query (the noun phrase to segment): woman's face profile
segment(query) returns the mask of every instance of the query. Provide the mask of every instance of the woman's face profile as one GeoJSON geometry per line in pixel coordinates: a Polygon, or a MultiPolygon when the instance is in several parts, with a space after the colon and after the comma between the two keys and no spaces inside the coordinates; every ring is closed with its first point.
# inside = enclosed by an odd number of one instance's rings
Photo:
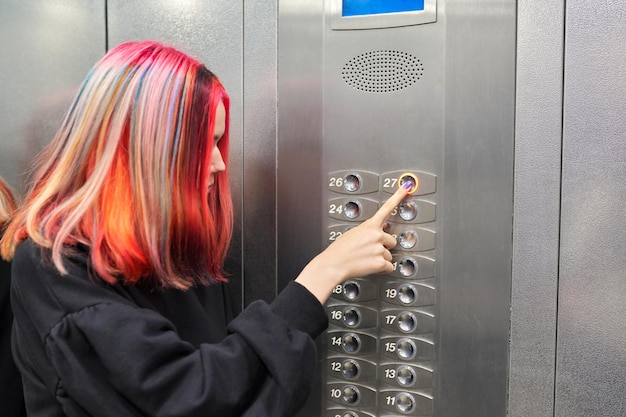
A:
{"type": "Polygon", "coordinates": [[[226,113],[224,103],[220,102],[216,110],[213,141],[214,141],[211,157],[211,164],[210,171],[211,175],[209,181],[209,188],[214,184],[214,176],[222,172],[226,169],[226,165],[218,146],[220,140],[224,134],[226,127],[225,123],[226,121],[226,113]]]}

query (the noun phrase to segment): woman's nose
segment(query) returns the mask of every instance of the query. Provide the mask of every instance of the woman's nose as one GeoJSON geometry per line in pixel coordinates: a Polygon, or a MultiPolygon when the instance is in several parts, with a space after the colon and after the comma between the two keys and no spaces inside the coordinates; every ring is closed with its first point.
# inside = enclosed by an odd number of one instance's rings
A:
{"type": "Polygon", "coordinates": [[[217,173],[225,171],[226,168],[224,160],[222,156],[221,152],[217,146],[213,148],[211,163],[211,172],[213,173],[217,173]]]}

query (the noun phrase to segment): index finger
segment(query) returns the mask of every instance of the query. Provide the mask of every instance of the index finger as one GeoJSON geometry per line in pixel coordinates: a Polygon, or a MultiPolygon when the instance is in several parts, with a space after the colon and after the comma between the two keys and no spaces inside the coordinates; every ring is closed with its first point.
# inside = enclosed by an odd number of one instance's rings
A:
{"type": "Polygon", "coordinates": [[[388,218],[394,210],[408,194],[408,190],[401,186],[380,208],[371,218],[371,219],[382,227],[388,218]]]}

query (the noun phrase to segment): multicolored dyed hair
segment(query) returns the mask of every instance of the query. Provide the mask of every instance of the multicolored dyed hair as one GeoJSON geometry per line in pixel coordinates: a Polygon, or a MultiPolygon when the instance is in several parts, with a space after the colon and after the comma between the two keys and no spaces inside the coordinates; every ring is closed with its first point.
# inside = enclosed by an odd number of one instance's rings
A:
{"type": "Polygon", "coordinates": [[[215,176],[213,186],[209,187],[216,109],[223,102],[226,112],[226,131],[217,145],[225,161],[228,157],[229,97],[219,80],[203,65],[181,52],[153,41],[124,43],[111,50],[89,72],[55,138],[39,157],[34,182],[22,208],[17,211],[2,242],[2,254],[11,258],[17,244],[28,237],[42,247],[51,249],[51,259],[58,270],[64,275],[63,256],[72,253],[78,244],[88,246],[92,270],[108,283],[150,281],[160,287],[186,289],[194,285],[225,281],[223,266],[232,231],[232,207],[227,172],[215,176]]]}
{"type": "Polygon", "coordinates": [[[16,204],[13,192],[9,185],[0,177],[0,236],[2,236],[2,230],[4,226],[9,220],[13,213],[16,209],[16,204]]]}

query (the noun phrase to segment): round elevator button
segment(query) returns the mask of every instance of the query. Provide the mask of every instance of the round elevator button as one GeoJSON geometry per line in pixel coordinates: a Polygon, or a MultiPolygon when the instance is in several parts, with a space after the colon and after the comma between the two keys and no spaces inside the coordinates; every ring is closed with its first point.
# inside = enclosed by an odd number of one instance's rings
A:
{"type": "Polygon", "coordinates": [[[409,413],[413,411],[415,407],[415,399],[411,394],[402,392],[404,393],[399,393],[396,397],[396,408],[401,412],[405,413],[409,413]]]}
{"type": "Polygon", "coordinates": [[[404,249],[410,249],[414,248],[417,244],[419,239],[417,234],[414,230],[406,229],[401,232],[398,236],[398,242],[400,246],[404,249]]]}
{"type": "Polygon", "coordinates": [[[344,179],[344,189],[349,192],[353,192],[358,191],[361,187],[361,181],[358,175],[354,174],[348,174],[344,179]]]}
{"type": "Polygon", "coordinates": [[[412,194],[416,192],[419,186],[419,181],[416,175],[411,173],[406,173],[401,175],[398,182],[398,186],[406,188],[408,190],[408,194],[412,194]]]}
{"type": "Polygon", "coordinates": [[[346,333],[342,338],[342,346],[345,351],[349,353],[354,353],[359,351],[361,345],[359,336],[353,333],[346,333]]]}
{"type": "Polygon", "coordinates": [[[349,219],[355,219],[359,217],[361,213],[361,208],[359,203],[355,201],[349,201],[345,204],[344,209],[344,216],[349,219]]]}
{"type": "Polygon", "coordinates": [[[345,386],[343,390],[343,393],[342,398],[345,403],[352,404],[356,403],[359,399],[359,395],[360,395],[358,388],[354,386],[345,386]]]}
{"type": "Polygon", "coordinates": [[[404,311],[397,316],[397,324],[399,329],[404,332],[410,332],[414,330],[417,325],[417,318],[413,313],[404,311]]]}
{"type": "Polygon", "coordinates": [[[359,375],[360,369],[359,365],[355,360],[349,359],[345,360],[342,364],[342,373],[345,377],[349,379],[353,379],[357,377],[359,375]]]}
{"type": "Polygon", "coordinates": [[[354,327],[359,325],[360,321],[360,313],[357,307],[349,307],[343,310],[343,320],[345,325],[350,327],[354,327]]]}
{"type": "Polygon", "coordinates": [[[412,304],[417,298],[418,293],[416,288],[412,285],[408,284],[402,284],[398,289],[398,298],[402,304],[412,304]]]}
{"type": "Polygon", "coordinates": [[[344,296],[347,300],[354,301],[358,299],[360,295],[360,286],[357,282],[353,281],[347,281],[343,286],[343,292],[344,296]]]}
{"type": "Polygon", "coordinates": [[[415,383],[416,376],[415,372],[412,367],[403,365],[403,366],[398,367],[396,374],[398,383],[404,386],[409,386],[415,383]]]}
{"type": "Polygon", "coordinates": [[[416,343],[409,339],[403,338],[397,341],[397,354],[400,358],[405,359],[411,359],[415,356],[417,349],[415,344],[416,343]]]}
{"type": "Polygon", "coordinates": [[[414,220],[417,216],[418,212],[418,208],[416,204],[412,201],[403,201],[398,207],[398,214],[402,220],[406,221],[410,221],[414,220]]]}
{"type": "Polygon", "coordinates": [[[399,262],[398,269],[400,274],[405,277],[409,277],[414,275],[417,272],[418,266],[414,259],[407,257],[403,257],[399,262]]]}

